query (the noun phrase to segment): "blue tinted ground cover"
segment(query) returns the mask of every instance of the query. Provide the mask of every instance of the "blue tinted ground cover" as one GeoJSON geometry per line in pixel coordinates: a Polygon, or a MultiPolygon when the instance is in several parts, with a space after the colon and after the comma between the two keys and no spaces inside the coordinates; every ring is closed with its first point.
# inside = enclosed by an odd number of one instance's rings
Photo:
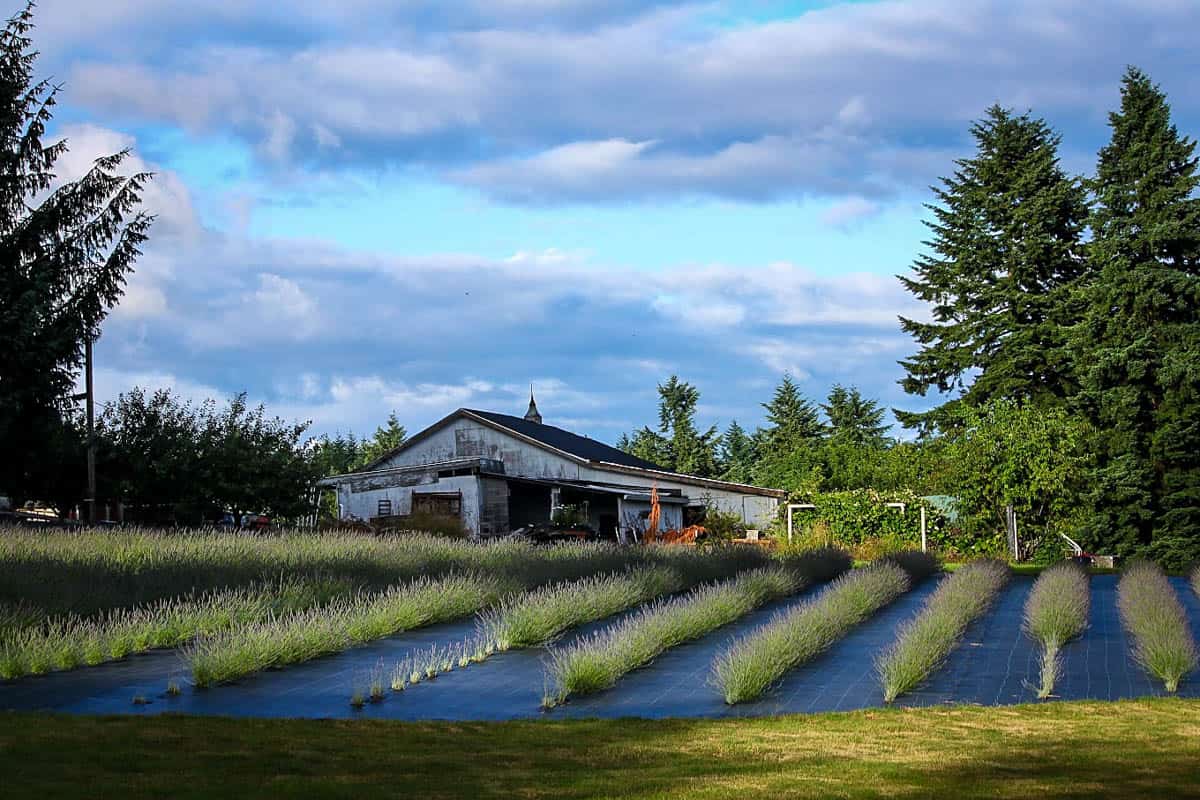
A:
{"type": "MultiPolygon", "coordinates": [[[[611,689],[542,713],[545,648],[498,653],[486,662],[447,673],[356,711],[348,703],[354,688],[366,688],[368,674],[380,663],[390,677],[391,666],[411,651],[462,640],[474,631],[474,620],[428,627],[285,669],[264,672],[229,685],[199,691],[190,688],[186,666],[176,651],[158,651],[99,666],[0,683],[0,709],[41,709],[72,713],[183,713],[239,716],[481,720],[550,717],[685,717],[752,716],[854,709],[882,705],[873,659],[893,641],[898,626],[913,616],[938,583],[931,578],[855,629],[823,655],[790,673],[762,699],[730,708],[708,682],[712,657],[731,641],[806,599],[802,596],[774,603],[700,640],[669,650],[648,666],[629,674],[611,689]],[[183,689],[181,696],[166,697],[166,683],[174,678],[183,689]],[[133,705],[135,695],[151,701],[145,705],[133,705]]],[[[967,630],[964,642],[926,684],[900,700],[901,705],[968,703],[996,705],[1033,701],[1038,669],[1036,646],[1021,632],[1022,609],[1033,579],[1018,576],[1004,589],[993,608],[967,630]]],[[[1063,699],[1116,699],[1164,694],[1161,682],[1154,681],[1132,660],[1128,638],[1120,624],[1116,604],[1116,575],[1093,576],[1089,629],[1063,650],[1064,668],[1056,696],[1063,699]]],[[[1171,580],[1186,608],[1194,634],[1200,637],[1200,601],[1181,578],[1171,580]]],[[[1179,695],[1200,698],[1200,671],[1184,678],[1179,695]]],[[[611,623],[609,619],[567,635],[562,643],[611,623]]]]}

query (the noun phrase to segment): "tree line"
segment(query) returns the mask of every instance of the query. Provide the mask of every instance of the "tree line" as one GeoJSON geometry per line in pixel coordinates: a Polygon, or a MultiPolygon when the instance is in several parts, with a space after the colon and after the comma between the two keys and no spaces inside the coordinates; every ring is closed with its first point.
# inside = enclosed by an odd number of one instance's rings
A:
{"type": "Polygon", "coordinates": [[[1074,429],[1086,453],[1076,494],[1078,538],[1091,549],[1123,556],[1146,555],[1174,565],[1200,558],[1200,208],[1195,141],[1177,131],[1165,93],[1143,72],[1131,66],[1122,78],[1119,109],[1109,114],[1110,139],[1098,152],[1093,174],[1071,176],[1059,163],[1060,136],[1042,119],[993,106],[971,130],[977,150],[937,187],[927,254],[918,259],[903,285],[930,306],[932,321],[900,320],[920,348],[903,364],[905,391],[923,396],[930,392],[946,401],[923,413],[898,412],[901,422],[929,436],[961,428],[971,417],[960,412],[1002,401],[1033,409],[1074,429]]]}
{"type": "Polygon", "coordinates": [[[1109,115],[1110,141],[1100,149],[1093,175],[1073,176],[1060,163],[1061,136],[1042,119],[993,105],[970,129],[976,150],[935,186],[926,248],[901,283],[929,308],[929,320],[900,318],[900,326],[916,340],[917,352],[900,362],[906,393],[940,400],[925,411],[895,410],[898,421],[918,436],[909,443],[887,440],[881,408],[852,389],[836,387],[819,409],[786,377],[765,406],[767,425],[749,434],[734,421],[724,433],[696,429],[694,414],[699,392],[674,376],[660,387],[660,424],[639,429],[620,440],[624,450],[671,469],[806,492],[859,487],[899,488],[956,494],[969,525],[998,526],[998,509],[1011,504],[1039,531],[1068,533],[1090,550],[1128,557],[1143,555],[1177,566],[1200,558],[1200,208],[1195,141],[1178,133],[1164,92],[1133,66],[1122,77],[1119,109],[1109,115]]]}

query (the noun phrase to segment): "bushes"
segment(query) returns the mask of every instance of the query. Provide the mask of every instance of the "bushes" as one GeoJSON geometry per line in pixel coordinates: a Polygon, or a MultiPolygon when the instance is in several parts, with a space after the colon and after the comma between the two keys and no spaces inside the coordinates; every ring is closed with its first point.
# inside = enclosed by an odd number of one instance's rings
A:
{"type": "Polygon", "coordinates": [[[1181,679],[1196,666],[1198,657],[1196,644],[1190,632],[1185,610],[1162,569],[1152,562],[1138,561],[1130,565],[1123,573],[1118,585],[1118,605],[1122,621],[1134,640],[1134,657],[1146,670],[1163,681],[1167,692],[1176,692],[1181,679]]]}
{"type": "Polygon", "coordinates": [[[821,653],[859,623],[909,589],[912,581],[903,569],[891,561],[881,561],[842,576],[835,581],[817,598],[783,614],[734,643],[713,661],[713,681],[723,694],[726,703],[735,704],[757,698],[789,670],[821,653]]]}
{"type": "Polygon", "coordinates": [[[548,668],[549,678],[554,687],[544,700],[544,705],[550,706],[563,702],[569,695],[590,693],[612,686],[622,675],[648,663],[664,651],[681,643],[701,637],[735,620],[768,601],[794,593],[814,580],[825,580],[849,568],[849,558],[843,551],[825,550],[792,558],[790,565],[754,570],[722,583],[704,586],[683,597],[659,603],[566,648],[552,652],[548,668]]]}
{"type": "Polygon", "coordinates": [[[1036,581],[1026,601],[1024,612],[1024,628],[1027,634],[1042,646],[1042,662],[1038,698],[1050,697],[1061,669],[1059,650],[1064,644],[1082,633],[1086,626],[1090,604],[1090,583],[1088,573],[1075,562],[1062,562],[1043,571],[1036,581]]]}
{"type": "Polygon", "coordinates": [[[472,575],[455,575],[436,579],[422,579],[375,594],[363,593],[349,600],[341,600],[327,606],[222,631],[197,640],[184,650],[197,687],[229,681],[271,667],[301,662],[405,630],[437,622],[447,621],[473,613],[494,602],[508,589],[495,578],[472,575]]]}
{"type": "Polygon", "coordinates": [[[969,624],[986,610],[1009,579],[1010,571],[1006,563],[989,559],[971,563],[944,579],[916,617],[901,627],[898,638],[877,662],[877,669],[883,688],[885,702],[890,703],[899,696],[913,689],[938,667],[957,644],[969,624]]]}
{"type": "Polygon", "coordinates": [[[666,593],[677,591],[685,587],[685,579],[677,571],[661,568],[643,568],[626,573],[592,577],[570,582],[556,584],[542,589],[508,598],[482,614],[480,620],[480,634],[499,651],[528,647],[546,643],[569,628],[622,611],[666,593]]]}
{"type": "Polygon", "coordinates": [[[161,601],[133,609],[118,609],[93,620],[73,616],[26,626],[8,633],[0,643],[0,678],[8,679],[55,670],[97,664],[154,648],[177,646],[199,636],[316,606],[347,590],[347,585],[337,582],[292,582],[279,585],[225,590],[200,596],[161,601]]]}
{"type": "Polygon", "coordinates": [[[815,509],[796,512],[793,520],[801,547],[832,545],[848,548],[859,558],[875,558],[886,553],[911,548],[920,536],[919,509],[922,504],[926,507],[928,540],[933,549],[945,555],[970,556],[1001,553],[1004,547],[1003,537],[988,536],[968,537],[950,523],[945,514],[911,491],[900,491],[883,493],[866,489],[800,494],[797,501],[815,504],[815,509]],[[894,502],[906,503],[906,513],[887,505],[894,502]]]}
{"type": "Polygon", "coordinates": [[[529,586],[669,559],[657,549],[624,548],[595,544],[575,544],[545,547],[509,540],[482,544],[418,534],[379,537],[345,532],[194,532],[145,529],[88,529],[80,531],[35,531],[0,527],[0,603],[20,603],[44,617],[71,614],[89,616],[108,609],[125,608],[207,591],[266,583],[285,575],[290,579],[343,578],[354,586],[381,589],[415,577],[479,571],[506,576],[529,586]]]}

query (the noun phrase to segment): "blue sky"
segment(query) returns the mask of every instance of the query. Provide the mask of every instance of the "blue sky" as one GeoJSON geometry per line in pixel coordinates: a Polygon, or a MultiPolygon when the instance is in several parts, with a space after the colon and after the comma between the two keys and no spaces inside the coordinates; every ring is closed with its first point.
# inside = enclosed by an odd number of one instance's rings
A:
{"type": "Polygon", "coordinates": [[[929,401],[902,395],[897,360],[913,352],[895,317],[924,314],[895,281],[920,251],[928,186],[971,151],[967,126],[994,102],[1043,115],[1063,134],[1063,162],[1074,171],[1090,170],[1126,63],[1142,66],[1168,91],[1181,129],[1200,133],[1200,60],[1192,39],[1200,26],[1200,4],[1167,0],[1093,3],[1080,0],[922,0],[911,2],[519,0],[296,1],[285,15],[275,3],[44,0],[37,10],[41,72],[66,84],[54,132],[71,140],[62,175],[77,174],[102,153],[129,146],[134,166],[158,173],[145,201],[159,218],[126,297],[106,323],[97,354],[99,391],[108,398],[133,385],[170,386],[195,399],[243,391],[284,417],[312,420],[314,432],[371,432],[392,409],[412,431],[463,405],[520,413],[531,381],[547,420],[605,440],[655,419],[656,383],[676,372],[702,391],[701,423],[758,425],[763,401],[786,371],[818,401],[834,383],[853,384],[890,407],[921,408],[929,401]]]}

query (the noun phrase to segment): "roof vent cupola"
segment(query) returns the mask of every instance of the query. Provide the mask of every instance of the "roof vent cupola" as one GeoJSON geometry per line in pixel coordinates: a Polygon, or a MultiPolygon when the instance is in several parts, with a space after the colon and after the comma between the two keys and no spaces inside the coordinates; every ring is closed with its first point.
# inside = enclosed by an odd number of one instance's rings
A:
{"type": "Polygon", "coordinates": [[[531,384],[529,407],[523,418],[527,421],[539,424],[542,424],[542,417],[537,408],[533,392],[533,388],[531,384]]]}

